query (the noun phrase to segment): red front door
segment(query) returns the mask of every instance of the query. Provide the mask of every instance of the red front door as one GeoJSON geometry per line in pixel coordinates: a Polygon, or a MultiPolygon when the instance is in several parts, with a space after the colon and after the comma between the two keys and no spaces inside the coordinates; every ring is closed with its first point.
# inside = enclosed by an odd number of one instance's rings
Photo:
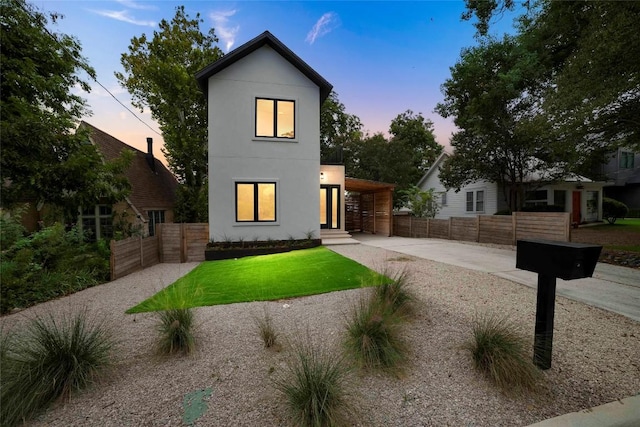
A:
{"type": "Polygon", "coordinates": [[[572,223],[580,224],[581,220],[581,192],[579,191],[574,191],[572,194],[572,223]]]}

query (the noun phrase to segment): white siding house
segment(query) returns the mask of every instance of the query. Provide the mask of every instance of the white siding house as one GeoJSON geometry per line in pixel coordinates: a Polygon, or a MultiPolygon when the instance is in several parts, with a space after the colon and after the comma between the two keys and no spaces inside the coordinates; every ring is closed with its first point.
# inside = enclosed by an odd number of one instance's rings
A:
{"type": "Polygon", "coordinates": [[[427,190],[433,188],[438,196],[441,207],[439,212],[435,218],[440,219],[446,219],[450,217],[455,217],[474,216],[480,214],[487,214],[491,215],[498,211],[498,186],[494,183],[486,181],[478,181],[461,188],[459,192],[455,192],[455,190],[447,190],[441,182],[439,177],[441,164],[448,156],[444,151],[437,159],[417,184],[423,190],[427,190]]]}
{"type": "Polygon", "coordinates": [[[331,90],[331,85],[270,33],[265,32],[199,72],[196,77],[208,100],[209,166],[209,220],[210,236],[216,240],[304,238],[311,231],[318,237],[320,225],[320,165],[319,128],[320,106],[331,90]]]}
{"type": "MultiPolygon", "coordinates": [[[[565,212],[569,212],[573,223],[593,222],[602,220],[602,197],[604,182],[595,182],[582,176],[572,175],[559,182],[546,182],[541,174],[535,173],[525,179],[530,189],[526,190],[524,206],[549,205],[561,206],[565,212]]],[[[499,184],[483,180],[476,181],[461,188],[458,193],[451,189],[447,190],[441,182],[439,177],[441,164],[448,158],[449,154],[443,152],[420,180],[417,185],[423,190],[433,188],[440,198],[441,208],[436,218],[441,219],[479,215],[492,215],[501,210],[508,209],[508,205],[503,191],[499,184]]]]}

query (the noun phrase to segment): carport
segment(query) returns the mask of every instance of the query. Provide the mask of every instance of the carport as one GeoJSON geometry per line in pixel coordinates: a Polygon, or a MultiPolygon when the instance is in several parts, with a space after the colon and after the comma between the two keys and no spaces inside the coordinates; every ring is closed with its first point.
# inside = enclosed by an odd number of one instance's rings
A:
{"type": "Polygon", "coordinates": [[[395,184],[386,183],[355,178],[345,177],[345,189],[347,193],[345,200],[345,228],[347,232],[364,232],[386,236],[392,236],[393,232],[393,192],[395,188],[395,184]]]}

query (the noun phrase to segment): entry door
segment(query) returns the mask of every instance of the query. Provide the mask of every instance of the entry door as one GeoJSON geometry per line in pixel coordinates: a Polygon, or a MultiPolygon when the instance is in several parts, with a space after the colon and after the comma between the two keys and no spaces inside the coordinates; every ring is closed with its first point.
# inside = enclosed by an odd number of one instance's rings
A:
{"type": "Polygon", "coordinates": [[[320,221],[321,229],[340,229],[340,185],[321,185],[320,192],[320,221]]]}
{"type": "Polygon", "coordinates": [[[575,223],[579,224],[581,221],[581,192],[579,191],[573,191],[572,196],[572,222],[575,223]]]}

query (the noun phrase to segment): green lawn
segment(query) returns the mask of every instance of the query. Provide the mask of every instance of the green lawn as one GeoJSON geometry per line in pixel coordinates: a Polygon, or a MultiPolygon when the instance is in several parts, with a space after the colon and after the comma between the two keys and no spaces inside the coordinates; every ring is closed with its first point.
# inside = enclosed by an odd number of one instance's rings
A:
{"type": "Polygon", "coordinates": [[[184,308],[263,300],[271,300],[311,295],[378,284],[388,279],[358,263],[322,247],[297,251],[280,254],[257,256],[228,260],[203,262],[188,274],[152,297],[129,309],[126,313],[133,313],[163,310],[173,308],[184,308]]]}
{"type": "Polygon", "coordinates": [[[629,218],[625,219],[617,219],[615,223],[611,225],[612,224],[605,224],[596,227],[602,229],[608,229],[612,231],[621,232],[629,231],[636,232],[640,232],[640,218],[629,218]]]}

